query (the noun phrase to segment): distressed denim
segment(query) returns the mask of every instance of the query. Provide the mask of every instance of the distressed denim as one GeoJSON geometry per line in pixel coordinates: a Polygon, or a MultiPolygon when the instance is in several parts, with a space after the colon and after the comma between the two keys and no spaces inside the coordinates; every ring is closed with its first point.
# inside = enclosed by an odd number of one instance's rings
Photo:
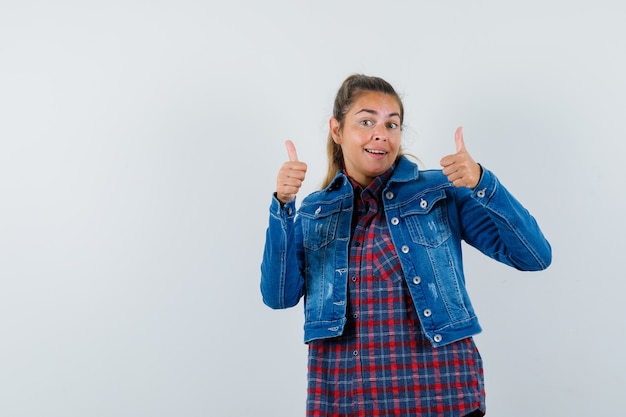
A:
{"type": "MultiPolygon", "coordinates": [[[[462,263],[461,242],[466,242],[491,258],[520,270],[531,271],[546,269],[551,262],[551,248],[531,214],[508,192],[493,173],[483,167],[481,179],[474,189],[454,187],[440,170],[419,171],[417,165],[402,156],[382,195],[386,220],[417,312],[425,334],[434,346],[444,345],[479,333],[481,328],[467,293],[462,263]]],[[[304,296],[304,342],[341,335],[346,321],[348,261],[353,204],[353,189],[347,177],[339,172],[329,186],[306,197],[296,213],[295,200],[282,206],[276,198],[272,199],[261,270],[261,291],[265,305],[277,309],[295,306],[304,296]]]]}

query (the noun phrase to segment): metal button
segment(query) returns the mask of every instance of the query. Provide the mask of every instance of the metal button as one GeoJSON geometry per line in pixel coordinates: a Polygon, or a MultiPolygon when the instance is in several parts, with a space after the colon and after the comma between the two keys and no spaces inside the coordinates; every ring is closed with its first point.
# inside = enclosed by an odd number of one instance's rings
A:
{"type": "Polygon", "coordinates": [[[424,316],[426,317],[430,317],[432,315],[432,311],[429,309],[425,309],[423,312],[424,316]]]}
{"type": "Polygon", "coordinates": [[[401,248],[401,251],[406,254],[407,253],[411,250],[409,248],[407,245],[403,245],[401,248]]]}
{"type": "Polygon", "coordinates": [[[391,220],[391,224],[394,225],[398,225],[399,223],[399,219],[397,217],[393,217],[391,220]]]}
{"type": "Polygon", "coordinates": [[[413,279],[413,283],[417,285],[421,283],[421,277],[417,276],[416,275],[413,279]]]}
{"type": "Polygon", "coordinates": [[[315,210],[315,215],[318,215],[321,211],[322,210],[321,206],[319,207],[315,210]]]}
{"type": "Polygon", "coordinates": [[[481,190],[480,189],[477,193],[477,196],[480,198],[484,198],[486,194],[486,188],[485,188],[481,190]]]}
{"type": "Polygon", "coordinates": [[[388,191],[387,193],[386,191],[385,197],[389,200],[393,199],[394,197],[394,193],[390,191],[388,191]]]}
{"type": "Polygon", "coordinates": [[[436,334],[436,336],[435,334],[433,338],[434,340],[434,341],[438,343],[442,341],[442,336],[440,334],[436,334]]]}
{"type": "Polygon", "coordinates": [[[358,351],[356,350],[354,350],[353,353],[354,356],[358,356],[358,351]]]}
{"type": "Polygon", "coordinates": [[[424,209],[428,206],[428,202],[426,200],[422,199],[421,199],[420,203],[420,207],[423,209],[424,209]]]}

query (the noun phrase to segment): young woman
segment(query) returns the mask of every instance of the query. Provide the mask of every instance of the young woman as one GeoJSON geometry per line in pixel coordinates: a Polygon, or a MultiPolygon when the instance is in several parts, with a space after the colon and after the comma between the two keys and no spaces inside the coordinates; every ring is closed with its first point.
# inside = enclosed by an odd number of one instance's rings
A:
{"type": "Polygon", "coordinates": [[[533,217],[498,180],[492,172],[476,163],[465,148],[461,127],[455,132],[456,153],[441,159],[442,170],[421,170],[402,153],[401,140],[404,112],[401,100],[391,85],[378,77],[352,75],[343,82],[336,96],[327,145],[329,168],[322,189],[304,198],[296,214],[295,197],[305,177],[307,165],[299,160],[293,142],[286,142],[289,159],[280,169],[271,206],[261,273],[261,290],[265,304],[273,308],[292,308],[304,297],[304,339],[309,346],[307,416],[417,416],[440,417],[482,416],[486,413],[482,360],[471,336],[482,331],[466,291],[461,252],[462,239],[490,257],[520,270],[543,270],[551,263],[551,249],[533,217]]]}

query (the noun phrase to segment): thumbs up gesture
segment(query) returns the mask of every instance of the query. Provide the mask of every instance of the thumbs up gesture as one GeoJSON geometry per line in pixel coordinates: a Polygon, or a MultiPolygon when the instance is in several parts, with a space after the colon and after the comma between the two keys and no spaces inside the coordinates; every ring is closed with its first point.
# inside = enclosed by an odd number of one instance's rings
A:
{"type": "Polygon", "coordinates": [[[481,176],[481,167],[472,158],[465,146],[463,136],[463,127],[458,127],[455,133],[456,153],[445,157],[441,159],[440,163],[443,168],[442,172],[447,176],[449,181],[456,187],[463,187],[473,188],[477,186],[481,176]]]}
{"type": "Polygon", "coordinates": [[[278,173],[276,188],[276,195],[278,200],[283,204],[293,200],[300,188],[304,180],[307,169],[306,163],[298,161],[298,158],[295,146],[292,141],[288,140],[285,143],[289,159],[289,160],[282,165],[278,173]]]}

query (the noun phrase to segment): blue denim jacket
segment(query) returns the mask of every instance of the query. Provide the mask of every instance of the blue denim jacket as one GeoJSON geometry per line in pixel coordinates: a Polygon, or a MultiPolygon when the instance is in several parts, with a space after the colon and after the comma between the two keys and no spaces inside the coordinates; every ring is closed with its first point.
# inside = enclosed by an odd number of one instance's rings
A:
{"type": "MultiPolygon", "coordinates": [[[[425,334],[434,346],[444,345],[479,333],[481,329],[466,290],[461,251],[462,240],[494,259],[518,269],[529,271],[546,269],[551,262],[551,248],[532,216],[505,188],[491,172],[484,168],[479,184],[473,189],[454,187],[440,170],[419,171],[417,165],[402,157],[383,191],[385,217],[417,312],[425,334]]],[[[347,281],[350,273],[348,260],[353,206],[353,188],[344,174],[339,173],[329,186],[306,197],[296,213],[294,200],[282,206],[276,198],[272,200],[261,271],[261,291],[265,305],[277,309],[295,306],[303,295],[305,302],[304,342],[341,335],[346,321],[347,281]]]]}

